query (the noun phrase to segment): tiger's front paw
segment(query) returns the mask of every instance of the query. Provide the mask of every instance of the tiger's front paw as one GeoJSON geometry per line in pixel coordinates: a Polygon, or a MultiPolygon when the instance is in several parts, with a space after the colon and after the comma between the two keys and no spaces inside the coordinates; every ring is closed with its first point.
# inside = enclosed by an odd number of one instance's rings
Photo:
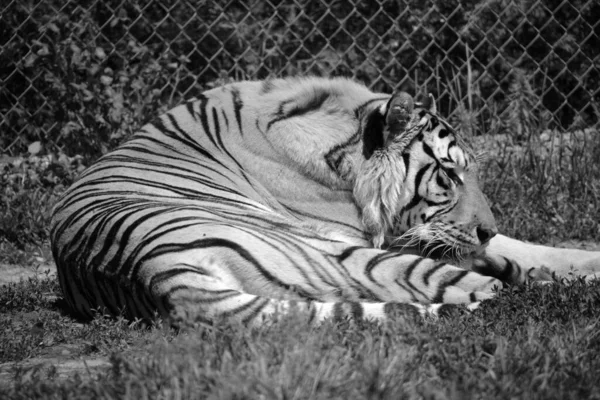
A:
{"type": "Polygon", "coordinates": [[[443,298],[435,299],[443,303],[455,303],[468,304],[477,302],[495,297],[496,289],[501,289],[503,285],[500,280],[489,276],[485,276],[475,272],[463,271],[463,275],[461,279],[454,282],[445,289],[443,298]]]}

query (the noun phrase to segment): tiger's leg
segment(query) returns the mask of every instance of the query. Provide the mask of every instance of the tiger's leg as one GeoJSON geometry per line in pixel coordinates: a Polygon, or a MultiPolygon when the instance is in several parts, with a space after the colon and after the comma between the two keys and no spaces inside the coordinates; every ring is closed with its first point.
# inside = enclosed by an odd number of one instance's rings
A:
{"type": "MultiPolygon", "coordinates": [[[[213,258],[207,258],[199,267],[202,273],[189,272],[187,276],[178,277],[185,280],[185,284],[173,286],[171,282],[162,282],[166,287],[157,286],[152,289],[160,293],[168,293],[159,304],[160,314],[165,315],[173,325],[181,327],[198,323],[209,323],[216,321],[239,322],[250,326],[259,327],[280,317],[291,313],[305,317],[309,323],[318,323],[330,318],[336,320],[347,318],[383,321],[400,317],[413,317],[429,315],[438,316],[444,312],[446,304],[423,305],[416,303],[371,302],[352,302],[346,301],[330,302],[302,299],[276,299],[245,293],[233,282],[216,277],[224,272],[213,258]]],[[[298,297],[291,295],[287,297],[298,297]]]]}
{"type": "Polygon", "coordinates": [[[159,251],[156,257],[149,254],[137,273],[137,279],[146,290],[163,315],[175,315],[174,319],[189,320],[236,320],[251,324],[260,324],[264,319],[293,310],[303,309],[313,315],[313,320],[318,321],[331,316],[345,315],[379,319],[384,319],[392,312],[407,305],[421,313],[436,310],[438,306],[428,306],[437,303],[471,304],[492,297],[493,287],[501,284],[497,280],[444,263],[412,255],[402,255],[377,249],[361,247],[324,239],[307,232],[303,235],[273,230],[248,230],[236,226],[215,225],[202,228],[211,235],[185,244],[181,239],[190,236],[183,230],[177,231],[180,247],[171,247],[170,251],[159,251]]]}
{"type": "Polygon", "coordinates": [[[497,235],[492,239],[482,255],[465,261],[461,266],[486,275],[493,276],[507,283],[518,284],[530,281],[550,281],[560,277],[586,276],[592,279],[600,274],[600,252],[571,249],[556,248],[532,244],[513,239],[502,235],[497,235]]]}

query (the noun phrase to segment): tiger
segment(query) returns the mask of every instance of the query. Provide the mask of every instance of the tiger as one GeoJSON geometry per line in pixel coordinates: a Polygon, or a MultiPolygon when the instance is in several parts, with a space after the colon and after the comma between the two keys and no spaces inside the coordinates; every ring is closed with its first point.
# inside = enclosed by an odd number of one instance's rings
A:
{"type": "Polygon", "coordinates": [[[432,314],[449,303],[476,307],[481,301],[493,298],[501,285],[550,280],[575,272],[592,278],[600,269],[600,253],[571,249],[559,249],[526,243],[500,235],[492,212],[478,181],[479,158],[463,136],[438,114],[433,97],[418,102],[406,92],[374,93],[363,84],[347,78],[303,77],[234,82],[209,90],[154,119],[125,142],[93,163],[60,198],[53,209],[50,231],[52,250],[64,299],[74,315],[90,320],[98,312],[146,320],[161,315],[173,324],[235,322],[257,327],[286,315],[305,313],[312,323],[334,318],[390,320],[403,310],[432,314]]]}

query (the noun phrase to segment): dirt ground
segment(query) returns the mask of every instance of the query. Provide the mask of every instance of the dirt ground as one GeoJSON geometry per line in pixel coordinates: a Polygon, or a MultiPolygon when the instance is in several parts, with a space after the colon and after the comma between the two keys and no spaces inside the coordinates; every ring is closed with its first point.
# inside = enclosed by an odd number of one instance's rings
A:
{"type": "MultiPolygon", "coordinates": [[[[45,346],[43,352],[39,356],[16,362],[0,363],[0,387],[8,384],[14,379],[16,371],[20,369],[22,374],[21,382],[24,383],[35,378],[34,371],[41,371],[43,376],[50,372],[57,379],[64,379],[74,376],[77,372],[83,378],[87,377],[91,378],[99,373],[108,369],[111,365],[107,357],[100,357],[93,355],[83,357],[79,355],[85,344],[76,345],[70,344],[58,343],[53,345],[45,346]]],[[[56,267],[53,263],[47,262],[34,269],[17,265],[0,264],[0,285],[19,282],[37,276],[52,279],[56,277],[56,267]]],[[[31,327],[35,330],[38,319],[38,312],[28,312],[16,316],[17,321],[31,327]]],[[[40,332],[40,341],[44,341],[43,328],[40,332]]]]}

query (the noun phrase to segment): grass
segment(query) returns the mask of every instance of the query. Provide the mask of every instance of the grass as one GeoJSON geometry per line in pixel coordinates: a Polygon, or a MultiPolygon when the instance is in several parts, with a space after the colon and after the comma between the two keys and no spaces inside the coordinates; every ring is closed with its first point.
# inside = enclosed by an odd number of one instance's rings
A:
{"type": "Polygon", "coordinates": [[[309,327],[299,318],[291,317],[271,326],[252,331],[236,326],[203,327],[179,332],[159,327],[142,328],[134,324],[99,317],[89,324],[83,324],[60,314],[55,305],[47,300],[48,294],[60,296],[57,285],[49,280],[31,280],[0,290],[3,332],[0,342],[0,356],[3,361],[38,356],[54,343],[79,345],[73,356],[110,356],[111,368],[90,379],[86,373],[57,380],[55,372],[39,369],[16,371],[14,381],[0,390],[1,398],[142,398],[211,398],[216,399],[249,398],[289,399],[370,398],[396,399],[402,398],[453,399],[480,398],[575,399],[600,397],[596,374],[600,367],[600,333],[600,282],[560,284],[506,290],[471,314],[457,310],[447,318],[396,321],[383,325],[367,322],[328,322],[318,327],[309,327]],[[46,331],[43,336],[13,316],[36,311],[36,325],[46,331]]]}
{"type": "Polygon", "coordinates": [[[549,132],[543,141],[537,136],[515,146],[506,135],[503,140],[492,136],[480,138],[479,143],[486,141],[488,150],[493,155],[482,165],[482,187],[487,195],[501,232],[520,239],[546,243],[550,243],[565,240],[589,240],[600,241],[600,168],[598,168],[600,157],[600,139],[598,130],[564,135],[554,132],[549,132]]]}
{"type": "Polygon", "coordinates": [[[0,344],[0,363],[12,361],[21,361],[46,354],[48,349],[58,344],[79,346],[75,351],[81,355],[96,353],[106,355],[113,351],[120,351],[146,334],[143,330],[134,329],[138,324],[119,319],[107,318],[100,316],[89,323],[83,324],[63,313],[64,307],[61,303],[60,289],[56,279],[35,277],[21,282],[0,287],[0,323],[2,327],[2,340],[0,344]]]}

